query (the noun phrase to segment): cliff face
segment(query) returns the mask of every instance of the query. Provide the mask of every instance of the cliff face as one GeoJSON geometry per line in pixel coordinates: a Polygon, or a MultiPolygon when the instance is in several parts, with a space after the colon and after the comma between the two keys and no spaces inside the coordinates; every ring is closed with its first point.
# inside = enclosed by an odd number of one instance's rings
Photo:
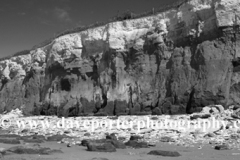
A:
{"type": "Polygon", "coordinates": [[[1,87],[0,94],[0,112],[8,111],[15,108],[20,108],[27,114],[57,114],[58,116],[103,115],[148,114],[176,114],[196,112],[204,106],[212,104],[221,104],[225,106],[240,103],[240,34],[239,30],[240,20],[240,0],[193,0],[183,4],[177,8],[151,16],[137,19],[111,23],[107,25],[60,37],[54,40],[50,45],[34,50],[28,55],[15,57],[0,62],[1,87]]]}

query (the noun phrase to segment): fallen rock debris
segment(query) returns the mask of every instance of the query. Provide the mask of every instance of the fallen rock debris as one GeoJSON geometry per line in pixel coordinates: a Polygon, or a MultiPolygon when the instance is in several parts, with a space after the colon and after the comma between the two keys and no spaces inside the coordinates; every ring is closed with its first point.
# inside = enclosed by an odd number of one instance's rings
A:
{"type": "MultiPolygon", "coordinates": [[[[226,110],[223,110],[223,107],[219,105],[203,107],[202,112],[189,115],[178,115],[172,116],[168,115],[156,116],[120,116],[117,118],[112,119],[112,117],[76,117],[66,118],[65,121],[77,121],[79,126],[75,126],[69,127],[69,124],[63,125],[59,125],[60,128],[55,127],[43,128],[40,123],[48,121],[51,127],[63,119],[53,116],[45,116],[23,117],[19,110],[14,110],[11,112],[0,116],[4,117],[4,121],[1,125],[0,139],[0,143],[15,144],[20,144],[20,142],[29,143],[41,143],[45,141],[54,141],[65,144],[68,148],[74,145],[86,146],[88,151],[103,152],[114,152],[118,149],[133,148],[148,148],[154,146],[158,143],[167,143],[179,146],[191,147],[202,146],[197,148],[200,149],[205,145],[212,145],[214,149],[221,150],[240,149],[240,125],[238,117],[240,110],[233,106],[226,110]],[[96,126],[94,130],[83,128],[85,120],[94,122],[111,120],[113,126],[110,130],[107,126],[96,126]],[[164,124],[169,124],[173,121],[179,122],[184,121],[189,123],[183,123],[181,127],[172,126],[156,128],[156,123],[165,122],[169,121],[164,124]],[[130,127],[117,128],[117,120],[120,124],[128,122],[141,122],[141,127],[134,124],[130,127]],[[32,128],[27,128],[29,121],[35,121],[39,123],[32,128]],[[26,122],[25,128],[18,127],[17,121],[22,121],[26,122]],[[148,119],[154,124],[152,128],[143,125],[143,122],[148,123],[148,119]],[[216,125],[208,126],[207,121],[212,122],[210,121],[215,120],[216,125]]],[[[51,150],[38,147],[32,149],[21,146],[1,151],[2,156],[7,152],[19,153],[38,153],[47,154],[51,152],[51,150]]],[[[179,156],[179,153],[168,151],[157,150],[149,153],[150,154],[165,156],[179,156]]],[[[87,127],[91,127],[91,123],[89,123],[87,127]]]]}

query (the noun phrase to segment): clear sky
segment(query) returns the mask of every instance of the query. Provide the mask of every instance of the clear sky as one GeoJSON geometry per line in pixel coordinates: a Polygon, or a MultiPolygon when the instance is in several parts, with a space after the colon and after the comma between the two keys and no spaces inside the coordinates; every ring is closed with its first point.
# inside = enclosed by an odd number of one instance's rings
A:
{"type": "Polygon", "coordinates": [[[54,36],[55,33],[62,31],[68,28],[72,28],[79,25],[87,25],[98,21],[100,22],[105,21],[117,15],[118,11],[121,13],[127,10],[129,10],[135,13],[139,13],[163,6],[163,5],[170,4],[177,0],[0,0],[0,57],[2,57],[13,54],[21,50],[30,49],[35,45],[49,38],[54,36]]]}

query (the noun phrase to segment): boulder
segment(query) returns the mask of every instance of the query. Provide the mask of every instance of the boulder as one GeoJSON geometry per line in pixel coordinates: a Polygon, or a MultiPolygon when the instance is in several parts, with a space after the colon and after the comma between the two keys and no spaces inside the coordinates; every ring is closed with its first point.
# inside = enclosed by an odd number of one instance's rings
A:
{"type": "Polygon", "coordinates": [[[0,139],[0,143],[9,144],[20,144],[20,141],[16,139],[0,139]]]}
{"type": "Polygon", "coordinates": [[[215,150],[230,150],[231,148],[226,144],[221,144],[223,145],[219,145],[215,146],[215,150]]]}
{"type": "Polygon", "coordinates": [[[26,146],[14,146],[16,147],[12,147],[6,150],[6,152],[8,152],[16,154],[31,154],[44,155],[48,155],[54,153],[64,153],[60,150],[53,150],[49,148],[38,147],[26,146]]]}
{"type": "Polygon", "coordinates": [[[154,155],[168,157],[178,157],[182,155],[178,152],[176,151],[170,151],[158,150],[154,150],[152,151],[151,151],[147,154],[152,155],[154,155]]]}
{"type": "Polygon", "coordinates": [[[133,135],[130,137],[130,141],[136,141],[142,139],[142,137],[138,135],[133,135]]]}
{"type": "Polygon", "coordinates": [[[110,143],[97,143],[91,142],[87,144],[87,149],[88,151],[101,152],[116,152],[116,148],[110,143]]]}
{"type": "Polygon", "coordinates": [[[96,140],[84,139],[86,140],[82,140],[81,143],[82,146],[89,146],[87,145],[91,143],[95,144],[99,143],[100,144],[110,143],[112,145],[116,148],[119,149],[125,149],[126,147],[123,142],[120,141],[115,139],[100,139],[96,140]]]}
{"type": "Polygon", "coordinates": [[[141,142],[133,140],[130,140],[124,144],[127,146],[133,148],[149,148],[149,147],[148,143],[144,142],[141,142]]]}

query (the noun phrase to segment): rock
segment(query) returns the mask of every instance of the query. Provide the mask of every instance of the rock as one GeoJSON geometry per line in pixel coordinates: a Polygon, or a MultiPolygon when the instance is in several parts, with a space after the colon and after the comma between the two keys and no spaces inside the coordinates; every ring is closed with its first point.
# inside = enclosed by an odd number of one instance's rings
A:
{"type": "Polygon", "coordinates": [[[124,141],[126,140],[126,137],[118,137],[118,140],[123,142],[124,141]]]}
{"type": "Polygon", "coordinates": [[[60,141],[65,138],[71,138],[69,136],[63,135],[55,135],[47,137],[47,141],[60,141]]]}
{"type": "Polygon", "coordinates": [[[206,114],[214,114],[223,113],[225,109],[224,108],[222,105],[209,105],[211,106],[207,106],[202,109],[201,113],[206,114]]]}
{"type": "Polygon", "coordinates": [[[113,140],[117,140],[117,138],[115,134],[109,134],[111,135],[107,135],[106,138],[107,139],[113,140]]]}
{"type": "Polygon", "coordinates": [[[158,117],[152,117],[151,120],[158,120],[158,117]]]}
{"type": "Polygon", "coordinates": [[[108,119],[113,120],[117,120],[118,118],[118,116],[113,116],[115,117],[108,117],[108,119]]]}
{"type": "Polygon", "coordinates": [[[64,134],[70,134],[72,132],[70,131],[64,131],[64,134]]]}
{"type": "Polygon", "coordinates": [[[215,106],[221,114],[222,113],[223,113],[225,109],[224,108],[222,105],[215,105],[215,106]]]}
{"type": "Polygon", "coordinates": [[[218,109],[213,107],[212,107],[210,111],[211,114],[216,114],[220,113],[218,109]]]}
{"type": "Polygon", "coordinates": [[[29,132],[29,130],[28,129],[24,129],[20,132],[25,133],[29,132]]]}
{"type": "Polygon", "coordinates": [[[213,137],[217,136],[213,133],[209,133],[204,136],[205,137],[213,137]]]}
{"type": "Polygon", "coordinates": [[[155,150],[151,151],[147,154],[152,155],[162,156],[169,157],[177,157],[181,156],[179,152],[173,151],[168,151],[158,150],[155,150]]]}
{"type": "Polygon", "coordinates": [[[240,119],[240,108],[236,110],[235,110],[233,114],[232,115],[233,119],[234,118],[240,119]]]}
{"type": "Polygon", "coordinates": [[[89,133],[86,133],[83,135],[88,137],[92,135],[89,133]]]}
{"type": "Polygon", "coordinates": [[[90,143],[96,143],[94,144],[98,143],[102,143],[100,144],[104,143],[108,143],[112,144],[115,148],[121,149],[125,149],[126,147],[123,142],[119,141],[115,139],[100,139],[98,140],[82,140],[81,144],[82,146],[86,146],[90,143]]]}
{"type": "Polygon", "coordinates": [[[240,135],[234,134],[232,134],[231,137],[231,139],[237,140],[240,139],[240,135]]]}
{"type": "Polygon", "coordinates": [[[141,142],[130,140],[124,144],[127,146],[133,148],[149,148],[148,143],[144,142],[141,142]]]}
{"type": "Polygon", "coordinates": [[[0,138],[20,138],[20,136],[15,134],[2,134],[1,133],[0,138]]]}
{"type": "Polygon", "coordinates": [[[20,141],[16,139],[0,139],[0,143],[11,144],[20,144],[20,141]]]}
{"type": "Polygon", "coordinates": [[[118,149],[125,149],[126,147],[124,143],[120,141],[116,140],[111,140],[110,143],[115,147],[118,149]]]}
{"type": "Polygon", "coordinates": [[[155,147],[156,145],[156,143],[148,143],[148,146],[151,147],[155,147]]]}
{"type": "Polygon", "coordinates": [[[0,153],[0,159],[3,159],[4,157],[2,153],[0,153]]]}
{"type": "Polygon", "coordinates": [[[240,109],[240,105],[234,105],[233,108],[233,110],[237,110],[240,109]]]}
{"type": "Polygon", "coordinates": [[[190,118],[190,120],[194,120],[199,118],[204,119],[206,119],[212,116],[209,114],[202,114],[204,115],[200,114],[194,114],[196,115],[192,115],[190,118]]]}
{"type": "Polygon", "coordinates": [[[211,112],[211,107],[207,106],[203,108],[201,112],[204,114],[210,114],[211,112]]]}
{"type": "Polygon", "coordinates": [[[116,148],[110,143],[93,143],[91,142],[87,144],[87,149],[88,151],[101,152],[116,152],[116,148]]]}
{"type": "Polygon", "coordinates": [[[87,146],[88,143],[92,141],[91,140],[85,139],[81,141],[81,145],[83,146],[87,146]]]}
{"type": "Polygon", "coordinates": [[[133,135],[130,137],[130,141],[136,141],[141,139],[143,138],[137,135],[133,135]]]}
{"type": "Polygon", "coordinates": [[[228,145],[224,144],[220,145],[215,146],[215,149],[218,150],[230,150],[231,149],[228,145]]]}
{"type": "Polygon", "coordinates": [[[6,154],[6,149],[4,148],[0,148],[0,153],[2,156],[6,154]]]}
{"type": "Polygon", "coordinates": [[[20,140],[22,140],[27,143],[43,143],[45,141],[45,137],[44,136],[34,135],[32,136],[24,136],[17,138],[20,140]]]}
{"type": "Polygon", "coordinates": [[[104,25],[70,34],[63,35],[54,39],[50,45],[41,45],[19,55],[0,60],[0,113],[7,112],[17,108],[25,115],[56,115],[60,117],[68,117],[90,115],[102,116],[123,115],[174,114],[191,113],[201,111],[202,107],[214,104],[223,105],[240,103],[239,75],[239,38],[231,40],[232,33],[236,34],[235,37],[239,37],[239,33],[235,29],[239,22],[236,18],[239,14],[239,4],[237,0],[208,0],[208,2],[203,1],[185,2],[178,7],[174,7],[161,13],[150,15],[150,18],[142,17],[125,21],[112,22],[104,25]]]}
{"type": "Polygon", "coordinates": [[[14,146],[16,147],[12,147],[6,150],[6,152],[8,152],[18,154],[33,154],[44,155],[48,155],[54,153],[64,153],[60,150],[52,150],[49,148],[36,147],[26,146],[14,146]]]}
{"type": "Polygon", "coordinates": [[[161,137],[160,140],[162,142],[175,142],[175,140],[174,139],[170,137],[164,136],[165,137],[161,137]]]}
{"type": "Polygon", "coordinates": [[[160,108],[159,107],[156,107],[154,110],[153,108],[152,115],[162,115],[162,112],[160,108]]]}

